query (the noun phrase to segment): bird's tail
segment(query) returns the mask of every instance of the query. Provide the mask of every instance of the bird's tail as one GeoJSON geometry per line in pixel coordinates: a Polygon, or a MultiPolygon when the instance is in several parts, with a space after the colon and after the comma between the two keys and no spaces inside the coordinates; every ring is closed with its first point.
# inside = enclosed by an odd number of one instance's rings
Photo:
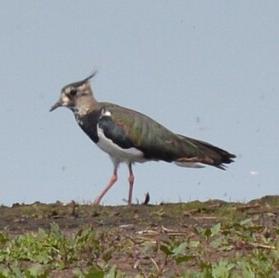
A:
{"type": "Polygon", "coordinates": [[[210,144],[206,142],[186,137],[182,135],[177,135],[184,141],[189,145],[189,143],[196,147],[197,152],[195,153],[197,154],[192,157],[182,157],[178,158],[175,162],[182,167],[184,162],[186,167],[187,166],[192,164],[192,167],[197,167],[194,165],[199,165],[204,164],[214,166],[220,169],[226,170],[225,169],[225,165],[223,164],[228,164],[234,161],[235,155],[230,153],[227,151],[210,144]]]}

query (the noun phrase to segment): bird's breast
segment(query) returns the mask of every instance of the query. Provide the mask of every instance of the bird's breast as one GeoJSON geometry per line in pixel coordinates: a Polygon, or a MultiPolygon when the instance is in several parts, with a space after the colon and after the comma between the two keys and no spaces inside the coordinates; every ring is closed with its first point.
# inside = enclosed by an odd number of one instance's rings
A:
{"type": "Polygon", "coordinates": [[[75,118],[78,124],[84,132],[88,135],[90,139],[96,143],[97,143],[99,139],[97,133],[97,125],[98,117],[99,117],[98,113],[90,113],[90,114],[83,117],[82,118],[79,114],[75,114],[75,118]]]}

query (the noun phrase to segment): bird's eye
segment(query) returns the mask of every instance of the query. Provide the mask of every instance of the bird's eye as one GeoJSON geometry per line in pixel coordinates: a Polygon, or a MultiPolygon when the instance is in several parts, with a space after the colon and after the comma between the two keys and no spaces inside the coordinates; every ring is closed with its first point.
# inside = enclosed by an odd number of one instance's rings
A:
{"type": "Polygon", "coordinates": [[[77,92],[78,91],[74,88],[72,88],[69,93],[71,96],[75,96],[77,92]]]}

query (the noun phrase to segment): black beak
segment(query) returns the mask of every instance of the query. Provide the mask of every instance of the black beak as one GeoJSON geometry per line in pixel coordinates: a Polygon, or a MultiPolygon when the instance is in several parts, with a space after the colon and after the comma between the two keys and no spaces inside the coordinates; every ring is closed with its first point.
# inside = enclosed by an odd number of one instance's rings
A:
{"type": "Polygon", "coordinates": [[[57,108],[61,106],[62,106],[61,100],[59,100],[50,108],[49,112],[51,112],[57,108]]]}

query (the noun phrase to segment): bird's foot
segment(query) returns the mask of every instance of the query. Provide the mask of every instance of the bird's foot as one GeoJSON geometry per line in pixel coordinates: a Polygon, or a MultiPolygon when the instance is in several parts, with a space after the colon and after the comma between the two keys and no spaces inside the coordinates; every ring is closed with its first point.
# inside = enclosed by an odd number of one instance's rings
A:
{"type": "Polygon", "coordinates": [[[96,198],[93,203],[94,206],[99,206],[101,201],[101,199],[100,198],[96,198]]]}

